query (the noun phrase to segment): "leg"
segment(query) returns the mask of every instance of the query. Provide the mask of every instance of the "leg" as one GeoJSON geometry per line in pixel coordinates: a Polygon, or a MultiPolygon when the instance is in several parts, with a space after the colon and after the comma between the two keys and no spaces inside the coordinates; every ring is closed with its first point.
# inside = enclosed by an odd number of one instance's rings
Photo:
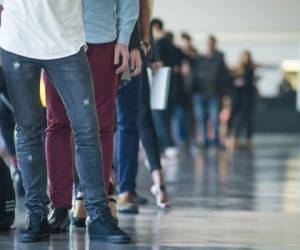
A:
{"type": "Polygon", "coordinates": [[[138,110],[138,90],[140,82],[140,77],[135,77],[128,85],[119,90],[117,97],[117,121],[116,144],[116,173],[117,181],[120,193],[129,192],[133,195],[135,193],[136,183],[135,184],[136,179],[138,163],[138,158],[139,138],[137,122],[138,110]]]}
{"type": "Polygon", "coordinates": [[[73,155],[71,147],[71,130],[69,121],[63,104],[59,95],[45,75],[44,79],[46,92],[47,112],[46,148],[46,157],[48,172],[50,197],[53,208],[66,208],[70,209],[72,206],[72,176],[73,160],[72,162],[73,155]]]}
{"type": "MultiPolygon", "coordinates": [[[[103,165],[105,189],[108,193],[112,168],[113,150],[113,139],[115,115],[115,102],[117,86],[117,76],[115,73],[115,66],[113,62],[115,43],[108,43],[106,44],[89,44],[87,53],[88,59],[90,64],[94,82],[95,98],[100,131],[99,130],[103,154],[103,165]]],[[[82,198],[83,194],[79,185],[73,216],[73,226],[80,227],[85,227],[86,212],[83,206],[82,198]]]]}
{"type": "Polygon", "coordinates": [[[107,207],[107,199],[103,181],[103,176],[102,157],[99,136],[98,122],[97,118],[93,88],[91,76],[86,55],[82,49],[79,53],[65,58],[44,62],[43,66],[50,80],[60,95],[65,106],[71,125],[74,135],[76,158],[75,156],[76,166],[84,195],[85,206],[92,221],[96,220],[103,212],[107,207]]]}
{"type": "Polygon", "coordinates": [[[139,98],[139,105],[138,123],[141,141],[149,162],[151,171],[152,172],[155,170],[160,170],[161,168],[160,155],[158,142],[158,138],[154,127],[151,110],[150,105],[150,92],[147,74],[147,72],[143,72],[143,80],[140,85],[139,90],[140,91],[139,98]]]}
{"type": "Polygon", "coordinates": [[[209,117],[211,121],[213,127],[213,131],[214,135],[213,140],[214,143],[217,147],[219,144],[219,107],[219,102],[218,98],[213,98],[209,100],[208,101],[208,107],[209,117]]]}
{"type": "Polygon", "coordinates": [[[0,98],[0,130],[2,135],[9,154],[11,158],[15,157],[16,153],[15,148],[14,135],[15,125],[13,116],[12,112],[0,98]]]}
{"type": "Polygon", "coordinates": [[[22,175],[26,194],[25,199],[25,204],[28,209],[29,215],[36,215],[44,218],[48,212],[47,206],[49,202],[46,191],[47,185],[47,179],[44,146],[44,139],[45,119],[39,96],[39,87],[41,67],[33,60],[18,56],[9,52],[2,50],[3,66],[7,82],[8,89],[15,116],[16,124],[16,147],[19,165],[22,175]]]}
{"type": "Polygon", "coordinates": [[[164,207],[169,205],[168,200],[168,196],[166,190],[164,177],[162,171],[158,141],[158,139],[154,127],[150,105],[150,91],[147,73],[145,68],[142,74],[143,80],[140,84],[139,91],[139,105],[138,123],[141,141],[149,162],[152,178],[154,183],[153,192],[156,196],[158,205],[164,207]]]}
{"type": "Polygon", "coordinates": [[[109,44],[90,45],[87,53],[93,75],[95,94],[97,112],[100,126],[100,137],[102,146],[103,156],[104,179],[107,192],[108,190],[111,176],[113,153],[113,142],[115,119],[115,101],[117,89],[117,75],[115,74],[114,53],[115,43],[107,43],[109,44]]]}
{"type": "Polygon", "coordinates": [[[208,143],[207,128],[207,119],[206,104],[200,94],[195,94],[194,99],[193,97],[194,111],[196,120],[197,128],[201,135],[201,139],[204,145],[207,145],[208,143]]]}
{"type": "Polygon", "coordinates": [[[138,90],[140,82],[140,77],[136,77],[118,92],[117,103],[117,122],[116,145],[116,173],[119,192],[120,193],[117,206],[119,212],[128,213],[138,213],[138,207],[134,196],[136,192],[136,180],[138,163],[139,136],[137,123],[138,109],[138,96],[139,92],[138,90]]]}

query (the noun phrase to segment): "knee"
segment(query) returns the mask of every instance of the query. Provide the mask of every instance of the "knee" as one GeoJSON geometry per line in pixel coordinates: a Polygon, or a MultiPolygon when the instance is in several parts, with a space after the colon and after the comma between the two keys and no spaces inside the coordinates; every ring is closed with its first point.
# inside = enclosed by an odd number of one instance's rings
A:
{"type": "Polygon", "coordinates": [[[41,142],[42,138],[44,137],[44,133],[46,125],[45,121],[41,121],[41,122],[34,124],[29,125],[17,124],[16,129],[16,137],[18,141],[18,143],[22,143],[30,141],[34,143],[35,142],[41,142]]]}
{"type": "Polygon", "coordinates": [[[80,124],[72,126],[75,140],[77,142],[85,141],[89,140],[93,141],[96,137],[97,140],[99,136],[99,127],[98,122],[90,120],[86,120],[80,124]]]}
{"type": "Polygon", "coordinates": [[[47,134],[47,138],[62,137],[69,137],[71,133],[71,129],[69,123],[62,123],[56,122],[47,125],[46,134],[47,134]]]}

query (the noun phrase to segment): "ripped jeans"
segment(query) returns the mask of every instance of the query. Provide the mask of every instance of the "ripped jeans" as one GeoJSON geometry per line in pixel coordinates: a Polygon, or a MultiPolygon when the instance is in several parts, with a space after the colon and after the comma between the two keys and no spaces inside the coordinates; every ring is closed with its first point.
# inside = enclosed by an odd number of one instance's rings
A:
{"type": "Polygon", "coordinates": [[[36,214],[42,216],[46,216],[48,212],[47,205],[50,203],[47,195],[47,175],[45,159],[45,148],[44,144],[46,120],[42,108],[39,95],[39,89],[41,70],[44,69],[63,101],[71,124],[75,140],[75,153],[76,165],[85,197],[84,198],[86,207],[91,220],[97,219],[107,207],[107,199],[103,181],[102,155],[100,145],[98,125],[91,75],[86,55],[82,48],[77,54],[60,59],[50,60],[38,60],[20,56],[1,49],[4,71],[8,89],[15,115],[17,136],[16,139],[16,147],[19,166],[22,174],[26,194],[25,199],[25,204],[30,214],[36,214]]]}

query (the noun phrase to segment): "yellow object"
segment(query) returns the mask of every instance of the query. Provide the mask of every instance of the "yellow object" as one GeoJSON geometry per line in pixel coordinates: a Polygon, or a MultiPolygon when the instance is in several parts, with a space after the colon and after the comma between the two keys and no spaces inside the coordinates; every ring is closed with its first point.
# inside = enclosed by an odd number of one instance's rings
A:
{"type": "Polygon", "coordinates": [[[42,105],[42,106],[46,108],[46,98],[45,87],[45,83],[43,77],[44,76],[41,76],[40,85],[40,97],[42,105]]]}

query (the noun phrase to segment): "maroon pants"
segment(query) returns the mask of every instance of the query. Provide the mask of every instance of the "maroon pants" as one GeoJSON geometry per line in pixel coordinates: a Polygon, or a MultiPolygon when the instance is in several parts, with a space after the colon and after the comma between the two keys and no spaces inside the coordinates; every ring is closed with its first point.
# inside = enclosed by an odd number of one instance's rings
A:
{"type": "MultiPolygon", "coordinates": [[[[73,160],[73,153],[71,143],[71,131],[70,124],[64,106],[58,93],[47,79],[45,79],[46,91],[47,113],[46,148],[46,157],[49,181],[49,191],[53,209],[54,208],[62,207],[67,208],[71,208],[72,200],[72,172],[74,163],[73,160]]],[[[104,180],[107,191],[108,190],[112,167],[113,149],[113,137],[115,114],[115,102],[117,87],[117,76],[115,72],[114,57],[114,43],[89,45],[87,54],[90,64],[94,82],[94,89],[96,101],[97,111],[99,122],[100,134],[103,156],[104,180]]]]}

